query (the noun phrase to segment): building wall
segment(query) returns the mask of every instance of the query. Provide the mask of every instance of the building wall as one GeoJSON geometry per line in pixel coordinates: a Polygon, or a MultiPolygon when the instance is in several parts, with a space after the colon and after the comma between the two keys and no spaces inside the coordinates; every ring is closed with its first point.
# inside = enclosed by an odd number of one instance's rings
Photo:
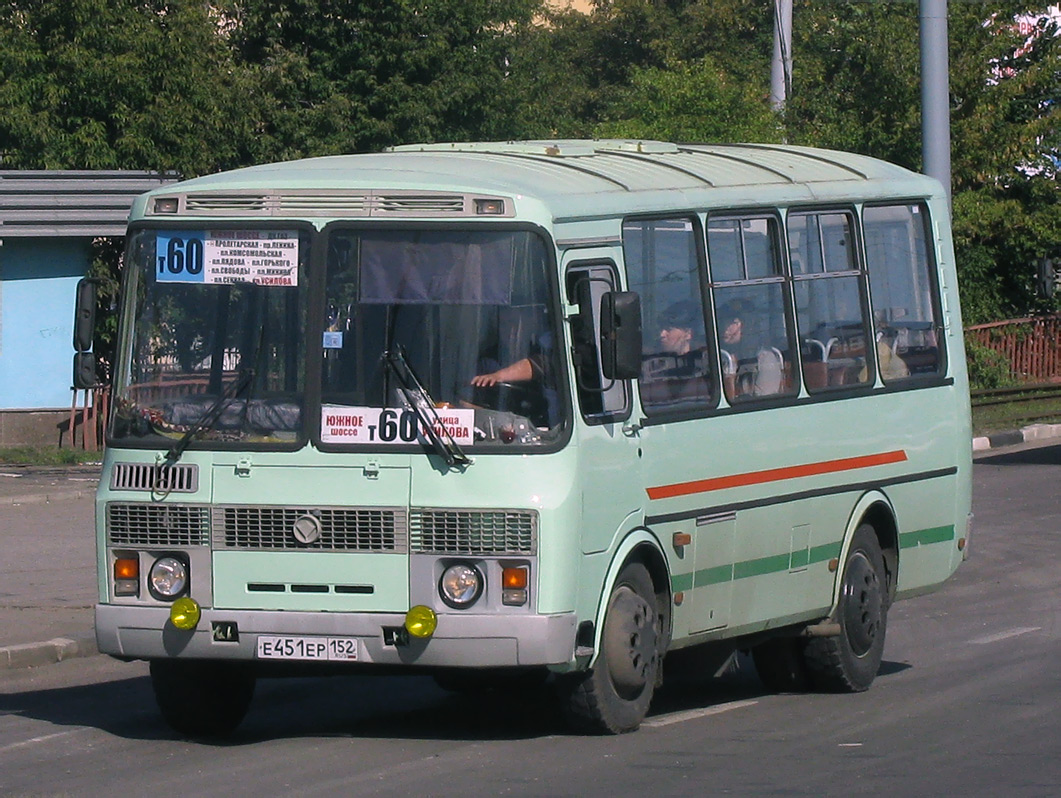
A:
{"type": "Polygon", "coordinates": [[[90,238],[5,238],[0,249],[0,411],[31,409],[35,411],[69,408],[71,401],[73,347],[72,342],[76,282],[86,273],[90,260],[90,238]]]}

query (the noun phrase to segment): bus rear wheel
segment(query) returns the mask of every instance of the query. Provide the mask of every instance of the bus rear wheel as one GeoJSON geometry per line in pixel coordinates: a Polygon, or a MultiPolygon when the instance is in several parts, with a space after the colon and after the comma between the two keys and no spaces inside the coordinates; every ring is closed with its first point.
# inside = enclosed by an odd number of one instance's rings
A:
{"type": "Polygon", "coordinates": [[[176,660],[153,660],[150,664],[150,675],[155,698],[164,719],[176,731],[191,738],[206,738],[224,736],[235,730],[245,716],[254,693],[255,678],[247,666],[241,663],[174,659],[176,660]]]}
{"type": "Polygon", "coordinates": [[[855,532],[845,563],[837,616],[841,634],[833,637],[812,638],[803,650],[804,659],[814,685],[820,689],[836,692],[862,692],[870,687],[878,671],[882,660],[886,629],[888,593],[883,555],[874,529],[868,524],[861,524],[855,532]]]}
{"type": "Polygon", "coordinates": [[[571,725],[577,730],[590,733],[617,734],[636,730],[646,715],[655,689],[660,666],[661,621],[651,577],[643,564],[635,562],[623,566],[608,601],[601,637],[601,649],[593,668],[588,672],[568,677],[563,683],[565,712],[571,725]]]}

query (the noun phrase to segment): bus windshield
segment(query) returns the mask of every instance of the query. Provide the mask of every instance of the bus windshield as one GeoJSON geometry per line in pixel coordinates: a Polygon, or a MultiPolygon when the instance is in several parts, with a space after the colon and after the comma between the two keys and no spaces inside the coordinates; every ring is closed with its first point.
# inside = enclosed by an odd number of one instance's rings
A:
{"type": "Polygon", "coordinates": [[[395,230],[336,230],[328,238],[322,377],[321,439],[323,444],[406,444],[425,441],[424,416],[415,403],[431,403],[437,428],[459,446],[537,445],[557,439],[562,421],[557,334],[543,239],[527,230],[395,230]],[[398,352],[424,389],[423,394],[408,391],[387,364],[398,352]]]}
{"type": "Polygon", "coordinates": [[[307,286],[308,236],[295,230],[139,230],[132,235],[128,252],[120,373],[115,374],[111,436],[120,442],[159,445],[159,437],[183,448],[194,440],[237,443],[293,443],[301,437],[304,382],[304,346],[307,286]]]}

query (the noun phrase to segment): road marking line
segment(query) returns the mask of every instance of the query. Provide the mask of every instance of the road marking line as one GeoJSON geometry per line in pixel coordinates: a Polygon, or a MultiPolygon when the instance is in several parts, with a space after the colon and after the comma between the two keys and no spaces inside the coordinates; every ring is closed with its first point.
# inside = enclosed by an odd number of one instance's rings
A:
{"type": "Polygon", "coordinates": [[[2,753],[38,743],[44,742],[82,732],[89,731],[89,728],[85,727],[76,729],[65,731],[33,738],[8,745],[0,748],[0,753],[2,753]]]}
{"type": "Polygon", "coordinates": [[[702,709],[684,711],[662,716],[656,719],[641,723],[642,727],[660,727],[695,719],[724,713],[729,711],[756,705],[758,700],[745,700],[726,703],[702,709]]]}
{"type": "Polygon", "coordinates": [[[1033,632],[1040,631],[1042,627],[1021,627],[978,638],[969,641],[970,644],[979,645],[983,645],[1001,641],[1033,632]]]}

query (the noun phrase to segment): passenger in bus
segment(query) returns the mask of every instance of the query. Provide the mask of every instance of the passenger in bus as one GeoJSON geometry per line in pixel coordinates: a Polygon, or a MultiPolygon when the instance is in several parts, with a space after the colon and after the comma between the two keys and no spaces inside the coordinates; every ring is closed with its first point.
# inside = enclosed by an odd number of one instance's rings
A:
{"type": "Polygon", "coordinates": [[[751,304],[745,300],[736,299],[721,306],[717,318],[720,342],[720,351],[724,390],[730,402],[741,396],[765,396],[781,392],[784,381],[784,358],[776,347],[754,343],[745,333],[745,318],[755,314],[751,304]]]}
{"type": "MultiPolygon", "coordinates": [[[[909,368],[901,356],[897,354],[898,331],[889,328],[878,331],[876,337],[876,345],[877,361],[881,376],[884,382],[891,380],[907,378],[910,374],[909,368]]],[[[859,382],[866,382],[868,378],[868,366],[864,365],[859,376],[859,382]]]]}
{"type": "Polygon", "coordinates": [[[658,330],[659,350],[645,358],[643,378],[650,380],[668,378],[686,378],[703,373],[703,348],[694,346],[699,337],[696,330],[702,329],[702,315],[698,304],[687,300],[672,303],[658,318],[658,330]]]}

